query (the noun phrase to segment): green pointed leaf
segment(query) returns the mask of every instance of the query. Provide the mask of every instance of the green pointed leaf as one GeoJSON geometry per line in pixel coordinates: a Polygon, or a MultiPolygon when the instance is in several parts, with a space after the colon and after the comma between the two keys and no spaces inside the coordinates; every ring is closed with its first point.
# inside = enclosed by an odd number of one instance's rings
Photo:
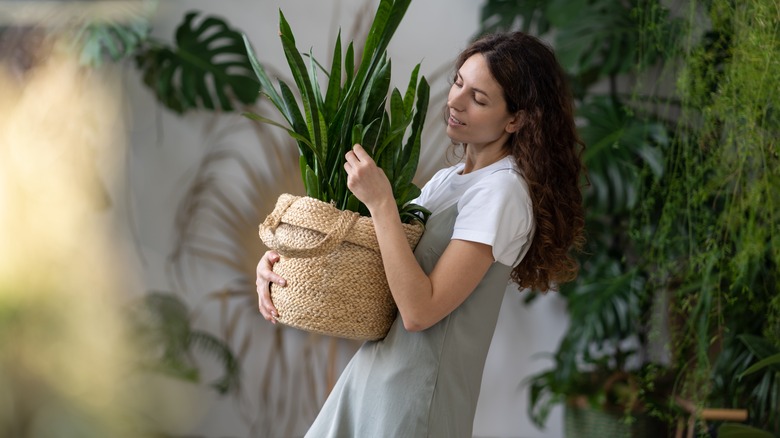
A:
{"type": "Polygon", "coordinates": [[[336,41],[333,53],[332,65],[329,74],[329,78],[325,101],[324,110],[327,119],[331,119],[337,111],[341,93],[341,64],[342,60],[341,49],[341,32],[339,31],[336,41]]]}
{"type": "Polygon", "coordinates": [[[241,114],[250,119],[282,128],[292,137],[296,140],[308,146],[310,150],[314,151],[314,147],[311,143],[308,138],[289,128],[277,122],[260,115],[250,112],[246,112],[241,114]]]}
{"type": "Polygon", "coordinates": [[[413,107],[416,95],[416,91],[418,86],[418,79],[419,71],[421,64],[418,63],[414,68],[409,81],[406,92],[403,99],[404,108],[406,113],[410,115],[413,110],[413,107]]]}
{"type": "Polygon", "coordinates": [[[291,28],[288,22],[285,18],[283,12],[279,8],[279,33],[281,37],[284,37],[290,41],[295,46],[295,38],[291,28]]]}
{"type": "Polygon", "coordinates": [[[350,194],[347,199],[347,201],[345,210],[354,211],[359,212],[360,208],[360,202],[354,195],[350,194]]]}
{"type": "Polygon", "coordinates": [[[344,89],[348,89],[350,88],[356,72],[355,70],[354,55],[354,45],[351,41],[347,49],[344,59],[344,65],[345,73],[346,77],[344,85],[344,89]]]}
{"type": "Polygon", "coordinates": [[[327,142],[327,124],[322,117],[318,100],[318,85],[315,80],[313,85],[304,60],[294,43],[294,38],[291,38],[292,30],[280,10],[280,29],[282,29],[280,37],[285,55],[289,67],[300,92],[309,137],[317,163],[315,170],[323,174],[328,170],[319,166],[326,166],[325,158],[328,153],[327,142]]]}
{"type": "Polygon", "coordinates": [[[421,137],[427,112],[430,89],[426,79],[422,77],[418,86],[417,94],[418,98],[415,113],[412,124],[411,132],[406,144],[403,149],[399,161],[403,166],[397,173],[406,183],[410,183],[416,171],[419,160],[419,156],[421,147],[421,137]]]}
{"type": "MultiPolygon", "coordinates": [[[[377,163],[377,153],[380,142],[387,134],[387,127],[389,123],[387,116],[384,112],[380,118],[375,119],[364,128],[363,133],[363,145],[364,147],[377,163]]],[[[385,170],[388,170],[384,167],[381,167],[385,170]]]]}
{"type": "MultiPolygon", "coordinates": [[[[360,70],[366,70],[378,50],[381,51],[378,47],[390,14],[392,6],[392,0],[381,0],[376,11],[365,43],[360,70]]],[[[363,71],[363,75],[367,72],[363,71]]]]}
{"type": "Polygon", "coordinates": [[[260,84],[260,89],[282,113],[290,121],[284,108],[284,103],[278,94],[266,72],[258,60],[252,47],[252,46],[245,34],[243,38],[250,64],[260,84]]]}
{"type": "Polygon", "coordinates": [[[357,144],[362,144],[363,142],[363,126],[359,124],[353,125],[351,140],[352,145],[357,144]]]}
{"type": "MultiPolygon", "coordinates": [[[[416,172],[417,166],[417,160],[420,158],[418,156],[414,156],[410,158],[410,159],[395,176],[395,182],[394,186],[402,190],[406,188],[410,187],[411,183],[416,172]]],[[[404,199],[405,202],[414,198],[404,199]]],[[[419,152],[419,149],[416,150],[419,152]]]]}
{"type": "Polygon", "coordinates": [[[367,87],[367,92],[362,95],[358,108],[357,117],[362,123],[367,124],[376,118],[383,110],[388,94],[391,77],[391,62],[384,57],[378,66],[374,75],[370,77],[367,87]]]}
{"type": "Polygon", "coordinates": [[[739,375],[740,378],[752,374],[766,368],[772,367],[773,372],[780,372],[780,353],[777,353],[761,360],[751,366],[739,375]]]}
{"type": "Polygon", "coordinates": [[[395,0],[385,25],[382,37],[377,47],[377,51],[385,52],[391,40],[402,20],[412,0],[395,0]]]}
{"type": "Polygon", "coordinates": [[[313,197],[317,199],[322,199],[321,194],[321,190],[319,185],[319,181],[314,171],[310,166],[306,165],[305,170],[304,179],[307,196],[313,197]]]}
{"type": "Polygon", "coordinates": [[[309,61],[308,71],[309,77],[309,83],[311,84],[313,93],[311,97],[313,97],[316,106],[324,118],[324,113],[321,111],[324,107],[324,99],[319,85],[318,76],[319,73],[318,64],[314,58],[311,49],[308,55],[309,61]]]}
{"type": "MultiPolygon", "coordinates": [[[[280,80],[279,83],[282,99],[282,111],[286,116],[289,123],[293,130],[299,133],[306,134],[308,133],[306,122],[302,114],[292,91],[286,83],[280,80]]],[[[305,137],[310,141],[309,136],[303,135],[305,137]]]]}
{"type": "Polygon", "coordinates": [[[390,105],[390,115],[391,121],[390,126],[392,132],[405,125],[407,119],[404,101],[398,89],[394,88],[391,94],[390,105]]]}
{"type": "Polygon", "coordinates": [[[777,348],[768,340],[759,336],[747,334],[738,335],[738,339],[742,341],[755,356],[762,360],[780,353],[777,348]]]}
{"type": "MultiPolygon", "coordinates": [[[[431,214],[431,212],[423,207],[413,203],[409,202],[399,207],[399,213],[403,223],[412,223],[417,222],[424,225],[431,214]]],[[[410,199],[413,200],[420,195],[418,194],[410,199]]],[[[418,192],[419,188],[417,188],[418,192]]]]}

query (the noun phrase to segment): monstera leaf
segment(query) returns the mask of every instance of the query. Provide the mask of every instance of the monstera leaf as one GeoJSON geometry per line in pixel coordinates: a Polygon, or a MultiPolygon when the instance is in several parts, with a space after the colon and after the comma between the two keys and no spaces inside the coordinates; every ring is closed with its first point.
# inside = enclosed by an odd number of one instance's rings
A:
{"type": "Polygon", "coordinates": [[[233,111],[237,101],[243,104],[253,104],[258,97],[259,85],[248,59],[241,32],[234,30],[222,19],[210,16],[196,23],[199,12],[195,11],[187,14],[175,34],[175,48],[151,40],[147,48],[136,56],[137,65],[143,72],[144,83],[153,89],[158,99],[167,107],[180,114],[195,108],[203,108],[214,110],[233,111]]]}
{"type": "Polygon", "coordinates": [[[642,30],[651,26],[648,22],[652,20],[654,26],[664,38],[671,39],[677,34],[673,31],[678,25],[678,21],[670,18],[667,9],[659,7],[655,14],[637,14],[638,1],[618,2],[611,0],[552,0],[547,10],[549,19],[560,31],[555,38],[556,48],[565,69],[575,75],[591,70],[597,71],[602,75],[612,75],[632,72],[651,63],[664,53],[662,45],[642,45],[642,30]]]}
{"type": "Polygon", "coordinates": [[[625,107],[605,96],[599,96],[585,103],[579,113],[587,121],[580,131],[582,137],[588,146],[585,150],[584,157],[591,185],[586,193],[589,207],[599,212],[616,213],[631,209],[636,205],[641,187],[644,167],[649,168],[655,178],[663,176],[663,149],[669,142],[665,127],[661,123],[639,119],[631,115],[625,107]]]}
{"type": "Polygon", "coordinates": [[[568,74],[574,78],[575,94],[582,94],[580,88],[586,89],[605,77],[633,72],[646,67],[670,52],[664,49],[672,46],[676,37],[680,34],[680,19],[670,17],[669,10],[659,5],[651,13],[641,8],[639,0],[631,0],[622,2],[611,0],[487,0],[481,9],[480,28],[479,33],[517,29],[542,36],[554,27],[556,31],[551,37],[562,65],[568,74]],[[653,29],[652,34],[644,29],[653,29]]]}
{"type": "Polygon", "coordinates": [[[81,47],[80,62],[83,64],[97,67],[101,65],[105,55],[114,62],[132,56],[147,40],[150,30],[149,22],[145,19],[140,18],[128,23],[92,23],[85,25],[81,32],[79,43],[81,47]]]}
{"type": "Polygon", "coordinates": [[[514,28],[517,21],[520,21],[520,29],[524,32],[529,32],[532,26],[535,26],[534,33],[541,35],[547,32],[550,24],[544,13],[547,0],[488,0],[481,9],[481,13],[480,22],[482,23],[480,33],[490,33],[498,31],[506,31],[514,28]]]}

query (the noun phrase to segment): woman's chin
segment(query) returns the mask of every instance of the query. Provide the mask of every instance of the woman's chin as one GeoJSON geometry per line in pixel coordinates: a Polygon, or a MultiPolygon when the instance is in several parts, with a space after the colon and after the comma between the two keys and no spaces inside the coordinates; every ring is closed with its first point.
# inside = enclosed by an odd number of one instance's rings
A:
{"type": "Polygon", "coordinates": [[[451,140],[451,142],[455,144],[458,144],[465,143],[460,135],[458,135],[457,131],[450,126],[448,125],[446,129],[446,133],[447,137],[451,140]]]}

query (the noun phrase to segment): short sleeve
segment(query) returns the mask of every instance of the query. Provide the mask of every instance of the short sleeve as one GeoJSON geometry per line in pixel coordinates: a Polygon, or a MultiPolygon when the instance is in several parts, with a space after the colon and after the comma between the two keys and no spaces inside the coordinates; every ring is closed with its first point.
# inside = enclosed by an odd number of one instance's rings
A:
{"type": "Polygon", "coordinates": [[[439,169],[433,176],[421,189],[421,193],[418,197],[411,201],[413,203],[424,206],[429,199],[430,199],[431,193],[435,191],[441,184],[447,169],[439,169]]]}
{"type": "Polygon", "coordinates": [[[410,202],[424,207],[429,210],[433,211],[438,207],[447,203],[449,198],[456,196],[457,193],[448,191],[445,182],[458,168],[457,165],[437,171],[434,175],[421,189],[421,194],[415,199],[410,202]],[[445,186],[444,190],[441,189],[445,186]]]}
{"type": "Polygon", "coordinates": [[[508,266],[514,266],[520,261],[519,256],[527,251],[534,228],[531,199],[525,182],[520,174],[511,170],[502,170],[489,175],[467,190],[458,202],[458,215],[451,238],[482,243],[492,246],[494,260],[508,266]]]}

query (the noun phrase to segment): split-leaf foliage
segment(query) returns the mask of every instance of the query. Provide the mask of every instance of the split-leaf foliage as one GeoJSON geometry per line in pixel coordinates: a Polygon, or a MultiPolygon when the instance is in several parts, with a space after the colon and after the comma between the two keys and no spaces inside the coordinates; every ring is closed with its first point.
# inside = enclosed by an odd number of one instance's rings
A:
{"type": "Polygon", "coordinates": [[[154,92],[160,103],[179,114],[196,109],[216,110],[228,112],[254,103],[258,96],[258,83],[252,72],[240,32],[232,27],[224,20],[215,16],[202,16],[198,10],[186,13],[183,22],[176,28],[174,45],[168,45],[149,38],[135,55],[136,65],[143,73],[143,82],[154,92]]]}

